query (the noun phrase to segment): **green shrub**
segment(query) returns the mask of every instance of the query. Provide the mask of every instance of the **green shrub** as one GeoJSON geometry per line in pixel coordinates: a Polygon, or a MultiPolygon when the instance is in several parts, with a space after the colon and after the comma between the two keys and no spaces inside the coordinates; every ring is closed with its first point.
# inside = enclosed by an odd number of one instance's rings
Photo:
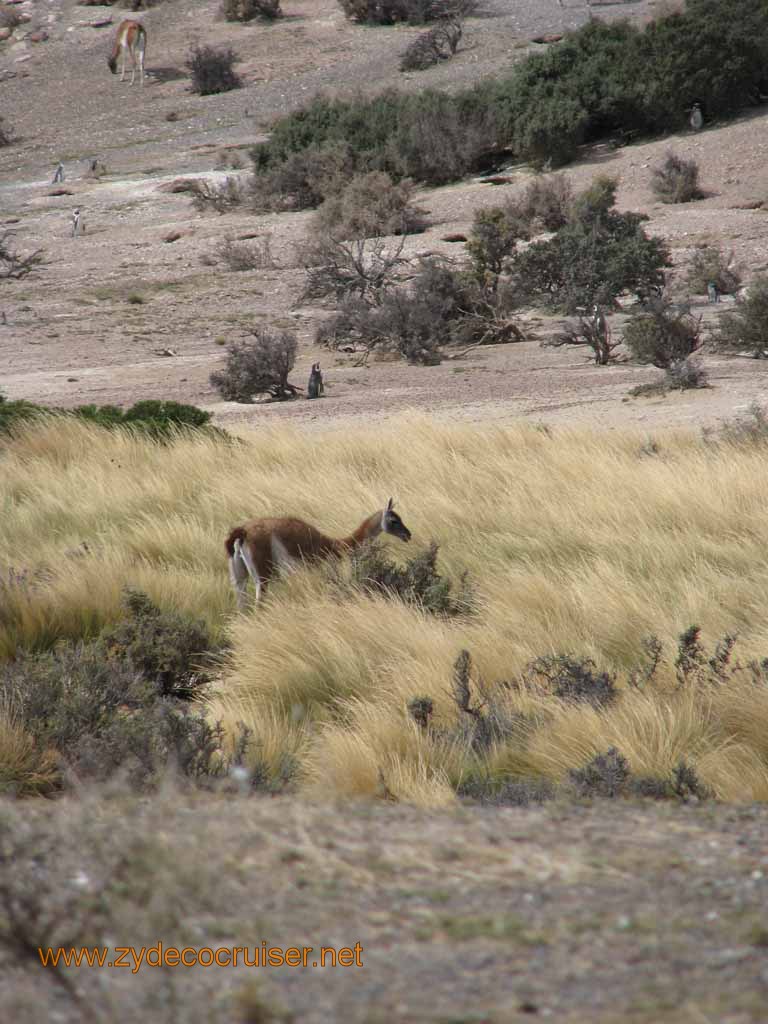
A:
{"type": "Polygon", "coordinates": [[[716,246],[705,246],[695,250],[685,280],[687,285],[693,294],[707,294],[709,283],[714,283],[721,294],[730,294],[736,292],[741,284],[741,276],[732,264],[732,252],[728,257],[723,253],[722,249],[716,246]]]}
{"type": "Polygon", "coordinates": [[[698,183],[699,168],[694,160],[686,160],[673,152],[669,152],[662,164],[653,169],[650,183],[653,194],[665,204],[675,204],[688,202],[703,198],[698,183]]]}
{"type": "Polygon", "coordinates": [[[398,234],[408,234],[423,230],[426,223],[421,213],[412,203],[413,185],[407,178],[395,185],[387,173],[375,171],[353,177],[340,190],[326,198],[313,218],[310,230],[316,236],[327,234],[339,239],[357,239],[398,234]]]}
{"type": "Polygon", "coordinates": [[[257,328],[253,333],[253,341],[232,342],[228,345],[225,369],[210,375],[210,382],[220,393],[225,400],[247,403],[252,402],[255,395],[267,393],[276,401],[296,397],[298,389],[288,382],[288,376],[294,366],[298,345],[296,336],[289,332],[273,333],[264,328],[257,328]]]}
{"type": "Polygon", "coordinates": [[[486,282],[499,276],[504,268],[508,257],[515,252],[518,240],[527,236],[521,234],[519,221],[508,217],[508,208],[492,208],[476,211],[473,220],[470,236],[466,244],[467,251],[472,261],[475,275],[479,281],[486,282]]]}
{"type": "Polygon", "coordinates": [[[5,232],[0,235],[0,280],[4,279],[19,280],[40,267],[44,262],[43,250],[36,250],[28,254],[22,254],[12,247],[10,241],[13,237],[11,232],[5,232]]]}
{"type": "Polygon", "coordinates": [[[7,401],[0,393],[0,435],[11,433],[14,427],[28,420],[45,415],[71,416],[88,421],[106,429],[129,428],[158,441],[168,440],[181,430],[202,430],[223,439],[227,437],[226,433],[209,425],[211,414],[194,406],[171,401],[155,400],[140,401],[126,410],[113,405],[98,406],[93,404],[67,409],[43,406],[23,400],[7,401]]]}
{"type": "Polygon", "coordinates": [[[515,287],[521,298],[570,313],[595,305],[610,308],[623,292],[633,292],[643,299],[662,289],[664,281],[663,267],[670,265],[668,251],[662,239],[647,236],[641,226],[647,216],[630,212],[620,213],[613,208],[616,186],[614,180],[602,178],[574,199],[567,222],[552,239],[533,243],[525,250],[514,255],[510,268],[515,287]]]}
{"type": "Polygon", "coordinates": [[[762,358],[768,351],[768,276],[755,277],[748,287],[746,297],[738,296],[735,311],[722,314],[718,328],[713,332],[711,343],[714,348],[726,351],[742,351],[749,352],[756,358],[762,358]]]}
{"type": "Polygon", "coordinates": [[[193,92],[202,96],[221,93],[239,88],[242,84],[238,75],[234,72],[233,65],[238,58],[231,48],[219,49],[209,46],[195,46],[190,52],[185,64],[190,73],[193,92]]]}
{"type": "MultiPolygon", "coordinates": [[[[711,118],[729,117],[767,91],[768,10],[762,0],[742,0],[737,19],[728,0],[690,0],[684,12],[660,18],[641,29],[625,21],[593,20],[542,53],[521,60],[504,78],[488,79],[450,96],[429,90],[408,96],[389,91],[373,99],[334,100],[317,97],[309,106],[278,121],[269,141],[253,151],[257,173],[279,167],[291,153],[346,140],[357,171],[385,170],[394,178],[407,177],[437,185],[456,179],[493,161],[504,151],[540,167],[561,165],[573,158],[579,145],[621,132],[662,133],[679,130],[685,124],[685,110],[696,97],[711,118]]],[[[366,0],[347,0],[351,18],[375,21],[383,5],[366,0]]],[[[385,17],[403,20],[393,7],[385,17]]]]}
{"type": "Polygon", "coordinates": [[[687,307],[677,309],[662,299],[655,301],[649,301],[644,312],[631,318],[624,327],[624,343],[638,362],[653,365],[663,369],[667,369],[685,360],[701,346],[702,340],[699,320],[692,316],[687,307]]]}

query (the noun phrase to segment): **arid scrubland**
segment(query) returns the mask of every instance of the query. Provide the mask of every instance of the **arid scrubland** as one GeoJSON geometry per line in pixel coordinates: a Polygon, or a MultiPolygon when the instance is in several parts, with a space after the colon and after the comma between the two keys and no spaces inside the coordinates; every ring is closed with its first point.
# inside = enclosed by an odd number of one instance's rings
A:
{"type": "MultiPolygon", "coordinates": [[[[243,433],[238,443],[183,436],[168,446],[72,421],[26,427],[4,448],[0,488],[4,518],[0,564],[10,567],[2,588],[0,650],[4,659],[66,640],[81,641],[119,618],[124,588],[140,589],[162,608],[202,618],[225,648],[209,698],[209,716],[224,723],[226,744],[235,744],[243,723],[251,733],[245,762],[316,795],[389,796],[431,806],[449,803],[466,787],[535,780],[561,783],[596,756],[616,747],[636,776],[667,780],[683,761],[694,769],[702,786],[724,800],[768,799],[768,689],[760,662],[768,651],[761,611],[766,584],[764,448],[759,443],[668,434],[655,438],[569,429],[448,425],[413,415],[370,428],[312,436],[285,428],[243,433]],[[438,542],[438,571],[455,581],[466,571],[475,596],[468,614],[445,618],[386,596],[368,596],[343,583],[347,570],[305,569],[274,585],[260,608],[237,616],[227,577],[223,539],[231,526],[255,514],[296,514],[341,537],[392,494],[414,537],[406,554],[438,542]],[[530,662],[553,654],[594,660],[593,673],[614,673],[617,692],[610,700],[561,696],[530,662]],[[465,711],[450,690],[460,651],[470,651],[465,711]],[[704,652],[679,654],[678,637],[693,624],[701,627],[704,652]],[[407,708],[418,697],[435,705],[422,727],[407,708]],[[732,657],[718,660],[714,646],[727,634],[738,636],[732,657]],[[493,717],[481,740],[470,718],[493,717]],[[664,644],[661,658],[646,653],[650,635],[664,644]]],[[[26,742],[14,729],[13,707],[5,708],[3,760],[13,762],[26,742]]],[[[404,549],[386,552],[402,562],[404,549]]]]}

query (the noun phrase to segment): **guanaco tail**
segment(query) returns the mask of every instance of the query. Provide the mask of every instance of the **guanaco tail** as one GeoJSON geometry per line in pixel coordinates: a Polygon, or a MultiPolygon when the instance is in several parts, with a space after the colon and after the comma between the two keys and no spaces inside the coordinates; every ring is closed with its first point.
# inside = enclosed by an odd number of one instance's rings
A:
{"type": "Polygon", "coordinates": [[[121,72],[120,81],[124,80],[127,59],[127,55],[131,54],[132,66],[131,85],[134,83],[137,63],[140,71],[140,84],[144,85],[144,65],[147,37],[146,29],[139,21],[127,19],[121,22],[117,30],[112,52],[108,60],[108,66],[113,74],[117,74],[117,66],[118,56],[121,56],[121,72]]]}
{"type": "Polygon", "coordinates": [[[327,536],[305,521],[292,517],[255,519],[233,529],[225,541],[229,564],[230,579],[236,593],[238,606],[241,610],[245,605],[248,577],[253,581],[256,598],[257,603],[275,572],[290,570],[303,562],[310,563],[341,556],[382,533],[389,534],[407,543],[411,538],[411,533],[393,508],[393,499],[390,498],[385,508],[368,516],[349,537],[337,539],[327,536]]]}

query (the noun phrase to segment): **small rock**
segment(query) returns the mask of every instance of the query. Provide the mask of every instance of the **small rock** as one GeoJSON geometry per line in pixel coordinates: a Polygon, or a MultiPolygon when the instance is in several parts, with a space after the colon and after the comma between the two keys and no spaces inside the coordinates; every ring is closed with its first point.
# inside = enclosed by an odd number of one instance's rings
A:
{"type": "Polygon", "coordinates": [[[533,43],[546,44],[557,42],[563,39],[563,34],[547,34],[535,37],[531,40],[533,43]]]}
{"type": "Polygon", "coordinates": [[[451,243],[456,242],[467,242],[467,236],[463,234],[459,233],[453,233],[442,237],[442,241],[451,243]]]}
{"type": "Polygon", "coordinates": [[[39,43],[48,40],[49,36],[48,32],[44,29],[40,29],[31,33],[26,37],[30,42],[39,43]]]}
{"type": "Polygon", "coordinates": [[[78,382],[79,380],[79,378],[75,377],[68,377],[67,380],[67,382],[78,382]]]}
{"type": "Polygon", "coordinates": [[[15,63],[22,63],[27,61],[31,59],[31,55],[30,54],[26,54],[16,58],[15,63]]]}
{"type": "Polygon", "coordinates": [[[168,243],[172,243],[178,240],[183,237],[182,232],[178,231],[171,231],[162,237],[163,242],[168,243]]]}
{"type": "Polygon", "coordinates": [[[0,41],[4,41],[8,39],[13,33],[13,29],[9,27],[0,27],[0,41]]]}

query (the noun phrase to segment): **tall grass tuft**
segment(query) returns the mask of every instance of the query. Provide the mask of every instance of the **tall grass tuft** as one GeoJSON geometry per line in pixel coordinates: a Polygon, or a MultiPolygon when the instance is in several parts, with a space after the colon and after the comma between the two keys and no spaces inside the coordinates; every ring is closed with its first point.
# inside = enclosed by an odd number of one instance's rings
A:
{"type": "MultiPolygon", "coordinates": [[[[768,487],[761,448],[735,438],[714,443],[686,434],[659,435],[651,457],[644,437],[561,428],[544,433],[527,425],[479,427],[408,415],[373,427],[316,436],[283,427],[242,434],[243,445],[223,444],[213,437],[182,436],[168,446],[73,420],[30,424],[1,447],[0,661],[65,639],[84,640],[118,619],[125,586],[143,591],[161,608],[202,618],[215,640],[227,637],[232,647],[209,700],[211,713],[234,737],[241,721],[252,733],[250,757],[275,779],[288,774],[318,792],[444,803],[471,776],[485,775],[500,784],[518,779],[568,780],[568,773],[615,747],[635,774],[666,779],[684,760],[717,797],[730,800],[768,799],[768,688],[761,673],[744,672],[715,684],[680,683],[673,662],[678,636],[695,622],[708,649],[725,634],[738,634],[737,654],[742,663],[768,655],[764,609],[768,578],[768,487]],[[439,544],[439,572],[454,580],[467,570],[476,589],[474,615],[445,618],[383,594],[337,590],[323,568],[303,569],[274,584],[259,609],[237,616],[227,576],[223,539],[231,527],[254,515],[298,515],[332,535],[343,536],[393,495],[419,549],[439,544]],[[542,656],[563,656],[557,665],[587,664],[594,678],[615,677],[616,698],[593,704],[565,698],[546,680],[525,677],[526,667],[542,656]],[[513,731],[491,730],[480,744],[450,692],[453,664],[463,649],[472,652],[473,706],[488,701],[513,731]],[[666,652],[651,680],[627,685],[649,635],[658,637],[666,652]],[[417,698],[433,702],[428,725],[422,729],[407,708],[417,698]]],[[[388,554],[403,564],[408,553],[384,541],[388,554]]]]}

